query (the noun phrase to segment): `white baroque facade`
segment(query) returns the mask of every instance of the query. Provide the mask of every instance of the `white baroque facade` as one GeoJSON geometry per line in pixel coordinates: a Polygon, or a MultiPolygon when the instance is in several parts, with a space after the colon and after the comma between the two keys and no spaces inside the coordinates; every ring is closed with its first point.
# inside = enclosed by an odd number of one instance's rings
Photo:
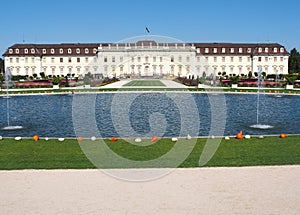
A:
{"type": "Polygon", "coordinates": [[[72,73],[76,76],[83,76],[88,73],[95,74],[100,74],[117,77],[121,76],[132,77],[158,77],[169,76],[174,77],[181,76],[192,77],[206,75],[217,75],[225,72],[228,75],[246,75],[250,72],[257,72],[259,67],[267,74],[288,74],[288,53],[282,45],[276,43],[264,44],[228,43],[159,43],[149,40],[145,40],[134,43],[123,43],[75,44],[16,44],[8,48],[4,55],[5,67],[9,67],[13,75],[26,75],[30,76],[43,72],[47,75],[65,76],[72,73]]]}

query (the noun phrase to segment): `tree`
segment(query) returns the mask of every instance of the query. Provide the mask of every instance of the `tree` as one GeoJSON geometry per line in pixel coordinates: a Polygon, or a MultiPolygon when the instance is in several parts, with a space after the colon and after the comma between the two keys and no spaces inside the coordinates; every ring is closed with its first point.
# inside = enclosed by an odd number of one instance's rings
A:
{"type": "Polygon", "coordinates": [[[236,76],[231,76],[230,79],[231,84],[238,84],[239,76],[238,75],[236,76]]]}
{"type": "Polygon", "coordinates": [[[56,77],[52,78],[52,83],[53,85],[57,85],[61,83],[61,79],[59,77],[56,77]]]}
{"type": "Polygon", "coordinates": [[[68,76],[65,76],[65,87],[69,87],[69,83],[68,76]]]}
{"type": "Polygon", "coordinates": [[[91,80],[88,75],[85,75],[84,79],[83,80],[83,81],[85,85],[90,85],[91,84],[91,80]]]}
{"type": "Polygon", "coordinates": [[[35,72],[33,75],[34,79],[36,79],[37,78],[37,74],[35,72]]]}
{"type": "Polygon", "coordinates": [[[4,65],[4,61],[1,57],[0,60],[0,73],[4,73],[5,70],[4,65]]]}
{"type": "Polygon", "coordinates": [[[2,84],[4,80],[4,77],[2,73],[0,73],[0,89],[2,85],[2,84]]]}
{"type": "Polygon", "coordinates": [[[248,78],[252,78],[253,74],[252,76],[252,71],[249,71],[248,74],[248,78]]]}
{"type": "Polygon", "coordinates": [[[287,82],[287,84],[291,85],[295,85],[294,84],[297,78],[297,76],[293,75],[286,75],[285,78],[287,82]]]}
{"type": "Polygon", "coordinates": [[[300,71],[300,55],[296,48],[295,48],[291,50],[288,62],[289,74],[295,73],[299,73],[300,71]]]}
{"type": "Polygon", "coordinates": [[[40,77],[41,75],[42,79],[46,79],[44,78],[46,77],[44,72],[40,72],[40,77]]]}

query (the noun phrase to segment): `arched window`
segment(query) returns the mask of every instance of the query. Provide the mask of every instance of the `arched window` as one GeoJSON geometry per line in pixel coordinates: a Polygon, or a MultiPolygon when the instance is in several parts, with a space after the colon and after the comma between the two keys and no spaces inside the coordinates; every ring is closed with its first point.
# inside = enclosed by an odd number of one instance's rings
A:
{"type": "Polygon", "coordinates": [[[60,54],[63,54],[63,50],[64,49],[60,48],[60,54]]]}
{"type": "Polygon", "coordinates": [[[42,49],[42,53],[45,54],[46,54],[46,49],[42,49]]]}
{"type": "Polygon", "coordinates": [[[13,49],[9,49],[9,54],[12,54],[13,53],[13,49]]]}
{"type": "Polygon", "coordinates": [[[15,50],[16,54],[19,54],[19,49],[17,49],[15,50]]]}
{"type": "Polygon", "coordinates": [[[73,51],[69,48],[68,50],[68,54],[71,54],[72,52],[73,51]]]}
{"type": "Polygon", "coordinates": [[[33,54],[35,54],[35,49],[33,47],[31,50],[32,55],[33,54]]]}
{"type": "Polygon", "coordinates": [[[27,54],[28,54],[28,49],[26,49],[28,48],[24,49],[24,53],[27,54]]]}
{"type": "Polygon", "coordinates": [[[55,52],[56,51],[52,48],[51,50],[51,54],[54,54],[55,52]]]}
{"type": "Polygon", "coordinates": [[[78,47],[76,50],[77,55],[78,54],[80,54],[80,49],[78,47]]]}
{"type": "Polygon", "coordinates": [[[89,53],[89,49],[87,48],[85,48],[85,54],[88,54],[89,53]]]}

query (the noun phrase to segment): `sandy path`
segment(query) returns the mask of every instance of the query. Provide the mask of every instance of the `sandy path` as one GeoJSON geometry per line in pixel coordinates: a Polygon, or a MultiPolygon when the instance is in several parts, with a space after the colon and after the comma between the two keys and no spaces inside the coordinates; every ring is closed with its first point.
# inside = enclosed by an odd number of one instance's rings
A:
{"type": "Polygon", "coordinates": [[[214,168],[188,169],[178,169],[169,175],[157,180],[137,183],[118,180],[109,176],[98,170],[36,170],[14,171],[0,171],[0,208],[1,214],[300,214],[300,166],[273,166],[271,167],[214,168]]]}

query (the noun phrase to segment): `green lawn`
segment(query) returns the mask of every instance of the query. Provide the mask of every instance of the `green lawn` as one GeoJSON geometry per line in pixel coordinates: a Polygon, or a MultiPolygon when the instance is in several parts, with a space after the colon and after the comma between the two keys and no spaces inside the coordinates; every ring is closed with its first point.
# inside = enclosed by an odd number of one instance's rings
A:
{"type": "MultiPolygon", "coordinates": [[[[30,139],[24,139],[20,141],[16,141],[13,139],[5,139],[0,142],[0,169],[4,170],[19,169],[75,169],[96,168],[85,156],[76,140],[65,140],[63,143],[56,140],[42,140],[35,142],[30,139]]],[[[234,139],[222,141],[218,149],[212,158],[205,166],[213,167],[214,166],[246,166],[269,165],[285,165],[300,164],[300,136],[291,136],[285,139],[281,139],[278,137],[267,137],[263,139],[254,138],[250,140],[238,140],[234,139]]],[[[158,158],[168,152],[173,147],[174,143],[169,139],[162,139],[156,143],[148,146],[135,146],[123,140],[119,140],[115,142],[108,142],[106,143],[110,150],[124,158],[137,161],[145,161],[158,158]]],[[[196,144],[191,153],[187,158],[179,167],[197,167],[201,153],[207,140],[205,139],[198,139],[196,144]]],[[[94,142],[86,140],[81,143],[89,145],[90,153],[94,153],[94,156],[103,156],[105,152],[97,151],[97,144],[101,144],[99,140],[94,142]]],[[[123,165],[117,164],[112,160],[100,168],[123,168],[123,165]]],[[[158,165],[148,167],[167,167],[163,162],[158,165]]],[[[126,168],[139,167],[138,163],[131,166],[126,166],[126,168]]],[[[171,161],[181,154],[180,153],[175,156],[168,159],[171,161]]]]}
{"type": "Polygon", "coordinates": [[[122,86],[164,86],[166,85],[161,82],[162,81],[156,80],[135,80],[131,81],[128,83],[122,86]]]}

